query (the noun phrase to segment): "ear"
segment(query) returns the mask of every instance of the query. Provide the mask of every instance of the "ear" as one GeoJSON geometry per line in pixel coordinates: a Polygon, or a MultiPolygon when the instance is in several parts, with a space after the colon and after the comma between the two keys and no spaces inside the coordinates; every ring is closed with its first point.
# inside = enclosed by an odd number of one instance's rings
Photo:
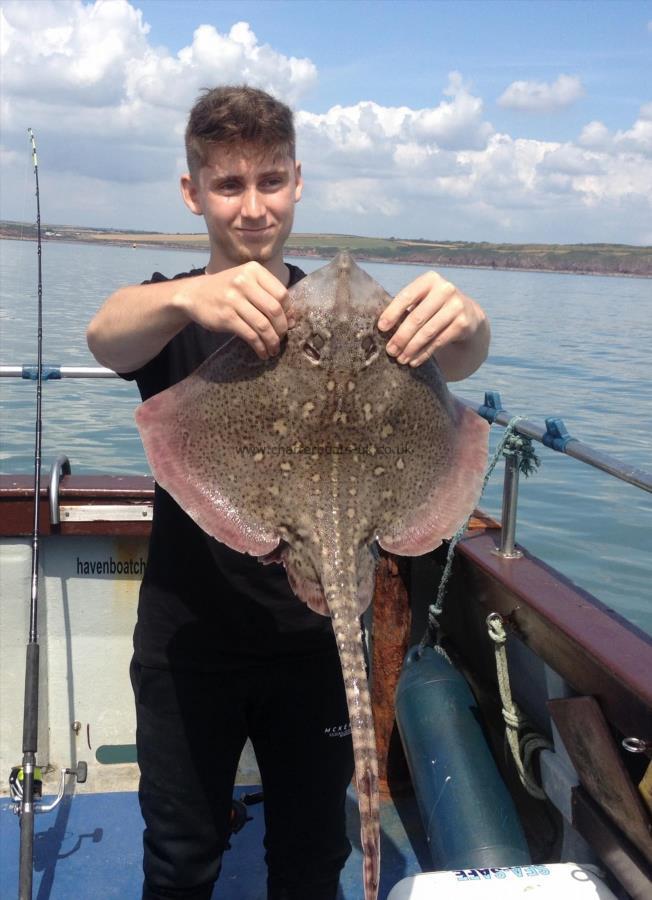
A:
{"type": "Polygon", "coordinates": [[[180,177],[180,187],[183,199],[185,204],[192,213],[196,215],[202,215],[203,213],[199,199],[199,193],[191,175],[187,173],[180,177]]]}
{"type": "Polygon", "coordinates": [[[295,165],[295,203],[301,199],[303,187],[303,180],[302,176],[301,163],[298,161],[295,165]]]}

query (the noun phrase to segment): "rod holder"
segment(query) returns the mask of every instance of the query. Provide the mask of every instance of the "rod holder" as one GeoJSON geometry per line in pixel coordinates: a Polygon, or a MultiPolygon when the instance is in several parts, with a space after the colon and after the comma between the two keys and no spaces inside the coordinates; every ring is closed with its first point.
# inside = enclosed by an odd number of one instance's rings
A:
{"type": "Polygon", "coordinates": [[[519,478],[521,455],[518,451],[505,456],[505,469],[503,489],[501,528],[501,542],[500,547],[491,552],[505,559],[518,559],[524,555],[515,546],[515,536],[517,512],[519,478]]]}

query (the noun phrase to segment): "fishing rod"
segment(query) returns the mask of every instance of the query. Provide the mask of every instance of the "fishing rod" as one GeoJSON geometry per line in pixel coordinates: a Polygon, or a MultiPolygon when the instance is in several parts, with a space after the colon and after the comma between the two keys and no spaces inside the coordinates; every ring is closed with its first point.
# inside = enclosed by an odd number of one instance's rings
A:
{"type": "Polygon", "coordinates": [[[48,805],[40,804],[42,789],[41,771],[36,764],[38,733],[39,651],[38,634],[38,590],[42,424],[42,389],[43,373],[42,350],[42,250],[39,179],[35,136],[31,128],[27,131],[30,138],[35,179],[36,209],[37,257],[38,261],[36,403],[34,459],[34,507],[33,518],[29,631],[26,656],[22,749],[22,765],[12,769],[9,781],[14,812],[20,817],[19,900],[31,900],[33,879],[34,818],[35,812],[46,812],[55,808],[64,796],[66,775],[75,775],[78,783],[86,781],[87,768],[85,762],[79,762],[76,768],[61,768],[58,796],[48,805]]]}

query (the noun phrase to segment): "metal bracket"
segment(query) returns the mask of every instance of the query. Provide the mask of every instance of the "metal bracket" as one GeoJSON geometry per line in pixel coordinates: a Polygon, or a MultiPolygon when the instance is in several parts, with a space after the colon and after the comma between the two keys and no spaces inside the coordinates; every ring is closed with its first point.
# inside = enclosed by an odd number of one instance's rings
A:
{"type": "Polygon", "coordinates": [[[485,394],[484,404],[478,408],[478,414],[485,418],[492,425],[496,417],[503,409],[500,394],[496,391],[487,391],[485,394]]]}
{"type": "Polygon", "coordinates": [[[576,439],[569,434],[565,425],[562,419],[558,417],[550,417],[545,419],[546,431],[542,437],[543,444],[548,447],[559,452],[564,452],[569,442],[576,439]]]}
{"type": "MultiPolygon", "coordinates": [[[[41,376],[43,381],[52,380],[61,380],[61,366],[54,364],[42,364],[41,369],[41,376]]],[[[21,377],[26,380],[32,380],[34,381],[38,379],[38,365],[22,365],[22,372],[21,377]]]]}
{"type": "Polygon", "coordinates": [[[110,504],[85,504],[81,505],[61,505],[59,515],[64,522],[114,522],[152,521],[153,515],[153,508],[151,504],[122,504],[118,505],[110,504]]]}

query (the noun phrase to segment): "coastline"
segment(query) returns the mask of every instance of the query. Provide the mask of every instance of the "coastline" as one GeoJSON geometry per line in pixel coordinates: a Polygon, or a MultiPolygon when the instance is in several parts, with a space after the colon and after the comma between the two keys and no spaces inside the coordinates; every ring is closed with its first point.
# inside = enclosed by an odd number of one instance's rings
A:
{"type": "MultiPolygon", "coordinates": [[[[376,240],[348,235],[333,235],[323,236],[332,242],[330,246],[320,246],[318,250],[314,250],[314,243],[322,236],[300,235],[300,240],[305,241],[312,236],[316,239],[312,246],[304,247],[293,244],[292,236],[286,246],[286,254],[293,257],[328,261],[341,249],[349,249],[357,260],[375,263],[418,266],[428,268],[457,268],[499,271],[600,276],[618,278],[652,279],[652,248],[642,247],[630,247],[633,252],[645,254],[649,251],[649,271],[616,271],[598,268],[568,268],[561,265],[538,266],[534,265],[511,265],[494,258],[489,262],[472,262],[437,258],[436,252],[417,258],[397,254],[393,256],[376,254],[370,249],[359,246],[359,241],[372,243],[376,240]]],[[[90,229],[76,229],[60,226],[61,230],[54,233],[47,231],[42,236],[42,243],[82,244],[117,246],[136,250],[141,248],[186,251],[208,251],[209,245],[204,235],[186,235],[148,234],[90,229]]],[[[0,240],[35,241],[36,235],[14,227],[8,228],[4,222],[0,229],[0,240]]],[[[378,243],[394,243],[400,246],[410,245],[415,247],[415,242],[393,239],[378,239],[378,243]]],[[[513,255],[518,255],[520,246],[531,247],[535,245],[511,245],[513,255]]],[[[484,245],[483,252],[492,252],[489,245],[484,245]]],[[[565,247],[569,245],[549,245],[555,247],[565,247]]],[[[476,245],[462,245],[465,249],[476,245]]],[[[34,225],[29,225],[30,232],[34,230],[34,225]]],[[[582,245],[590,248],[597,245],[582,245]]]]}

